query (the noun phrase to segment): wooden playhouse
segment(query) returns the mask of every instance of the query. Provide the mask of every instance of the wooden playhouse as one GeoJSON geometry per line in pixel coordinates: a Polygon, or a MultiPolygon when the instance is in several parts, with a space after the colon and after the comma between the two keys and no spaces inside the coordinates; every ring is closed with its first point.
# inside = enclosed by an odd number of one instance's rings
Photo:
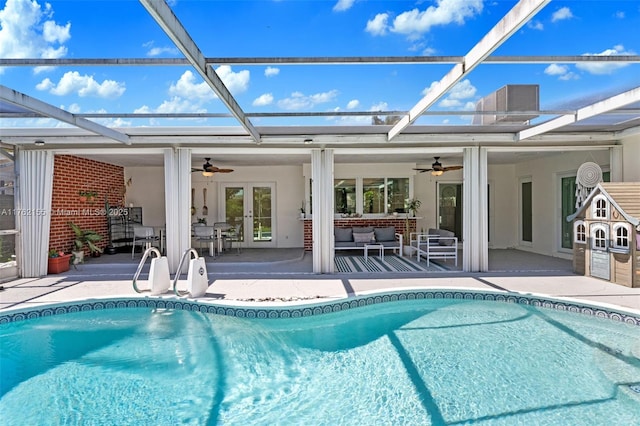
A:
{"type": "Polygon", "coordinates": [[[599,278],[629,287],[640,287],[640,183],[598,183],[575,213],[566,219],[573,222],[573,267],[575,273],[599,278]]]}

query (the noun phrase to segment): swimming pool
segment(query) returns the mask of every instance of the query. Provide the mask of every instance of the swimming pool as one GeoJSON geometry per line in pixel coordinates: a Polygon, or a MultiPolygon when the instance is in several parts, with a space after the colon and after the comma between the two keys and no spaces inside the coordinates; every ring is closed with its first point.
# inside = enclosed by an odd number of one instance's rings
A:
{"type": "Polygon", "coordinates": [[[352,300],[291,308],[236,308],[162,299],[120,300],[81,303],[0,317],[0,367],[0,416],[5,424],[244,424],[451,424],[472,422],[484,424],[634,424],[640,416],[640,359],[640,333],[637,318],[602,309],[603,315],[618,319],[599,318],[595,308],[528,297],[519,298],[510,303],[489,300],[498,296],[476,293],[426,291],[361,297],[352,300]],[[574,314],[586,309],[595,315],[574,314]]]}

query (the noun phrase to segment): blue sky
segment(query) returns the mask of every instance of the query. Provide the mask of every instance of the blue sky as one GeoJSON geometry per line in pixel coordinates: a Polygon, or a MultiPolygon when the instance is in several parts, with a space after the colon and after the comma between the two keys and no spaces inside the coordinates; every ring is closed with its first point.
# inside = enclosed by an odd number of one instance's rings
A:
{"type": "MultiPolygon", "coordinates": [[[[518,2],[509,0],[372,1],[368,0],[175,0],[168,2],[206,57],[365,56],[464,55],[518,2]]],[[[216,70],[245,112],[298,112],[408,110],[425,95],[426,91],[452,68],[451,64],[425,65],[388,64],[382,65],[341,65],[215,66],[216,70]]],[[[0,11],[0,58],[111,58],[182,57],[176,48],[138,1],[75,1],[7,0],[0,11]]],[[[179,66],[117,67],[72,66],[39,68],[9,67],[0,70],[0,83],[73,113],[195,112],[228,112],[193,68],[179,66]]],[[[640,50],[640,0],[576,0],[551,2],[528,23],[501,46],[493,55],[637,55],[640,50]]],[[[640,85],[640,64],[544,64],[492,65],[480,65],[430,109],[450,111],[473,110],[478,100],[506,84],[539,84],[541,109],[574,108],[640,85]]],[[[95,120],[110,126],[187,125],[235,125],[234,119],[181,120],[124,118],[95,120]]],[[[251,119],[255,125],[310,124],[370,124],[370,117],[251,119]]],[[[462,124],[470,122],[470,116],[427,116],[418,123],[441,124],[462,124]]],[[[58,125],[50,120],[23,119],[15,120],[2,119],[2,127],[58,125]]]]}

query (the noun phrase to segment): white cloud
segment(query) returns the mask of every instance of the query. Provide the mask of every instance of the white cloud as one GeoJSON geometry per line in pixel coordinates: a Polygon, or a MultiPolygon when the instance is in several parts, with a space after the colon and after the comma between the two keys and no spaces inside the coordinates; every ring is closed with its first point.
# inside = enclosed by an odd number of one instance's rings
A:
{"type": "Polygon", "coordinates": [[[388,105],[386,102],[382,101],[378,103],[373,105],[370,109],[370,111],[384,111],[388,110],[388,105]]]}
{"type": "Polygon", "coordinates": [[[0,57],[9,58],[25,58],[34,57],[54,59],[67,55],[67,49],[64,45],[71,37],[70,32],[71,24],[59,25],[52,20],[53,12],[51,5],[45,2],[44,10],[35,0],[7,0],[4,9],[0,10],[0,57]]]}
{"type": "Polygon", "coordinates": [[[200,102],[191,102],[191,100],[185,99],[178,96],[175,96],[170,99],[164,101],[155,109],[145,105],[134,110],[134,113],[184,113],[188,112],[195,113],[203,113],[207,112],[206,109],[201,106],[200,102]]]}
{"type": "MultiPolygon", "coordinates": [[[[197,99],[200,104],[211,100],[217,98],[217,96],[211,87],[199,77],[196,80],[196,75],[191,71],[187,69],[180,77],[178,81],[170,86],[168,94],[172,96],[177,96],[181,98],[197,99]]],[[[244,70],[234,74],[230,66],[220,66],[216,71],[218,75],[229,90],[234,94],[243,92],[247,90],[250,76],[249,70],[244,70]]]]}
{"type": "Polygon", "coordinates": [[[375,15],[374,19],[368,21],[366,26],[365,31],[375,36],[381,36],[386,34],[388,29],[388,24],[389,14],[385,13],[375,15]]]}
{"type": "Polygon", "coordinates": [[[71,71],[64,74],[57,84],[53,83],[48,77],[35,86],[37,89],[42,91],[46,90],[55,95],[64,96],[74,93],[81,97],[97,97],[101,98],[112,99],[120,97],[126,91],[125,83],[112,80],[105,80],[101,83],[97,82],[92,76],[86,75],[81,75],[76,71],[71,71]]]}
{"type": "Polygon", "coordinates": [[[456,84],[448,93],[448,98],[459,100],[467,99],[475,97],[477,91],[476,87],[472,85],[469,79],[465,79],[456,84]]]}
{"type": "Polygon", "coordinates": [[[166,54],[175,55],[179,54],[179,50],[177,48],[173,47],[153,47],[147,52],[147,56],[153,57],[163,55],[161,54],[166,54]]]}
{"type": "Polygon", "coordinates": [[[331,90],[331,91],[319,93],[307,96],[300,92],[293,92],[290,97],[278,101],[278,106],[283,109],[288,110],[294,110],[311,109],[317,104],[330,102],[336,98],[338,94],[338,90],[331,90]]]}
{"type": "Polygon", "coordinates": [[[614,14],[614,18],[615,17],[619,19],[624,19],[625,17],[625,12],[623,11],[618,11],[614,14]]]}
{"type": "Polygon", "coordinates": [[[544,73],[551,76],[558,76],[558,79],[563,81],[574,80],[580,79],[576,73],[572,72],[568,66],[564,65],[560,65],[553,63],[555,64],[551,64],[545,68],[544,73]]]}
{"type": "Polygon", "coordinates": [[[273,95],[270,93],[265,93],[254,100],[252,104],[254,106],[264,106],[269,105],[273,103],[274,99],[273,95]]]}
{"type": "Polygon", "coordinates": [[[537,30],[541,31],[544,30],[544,26],[541,21],[537,21],[533,20],[535,21],[530,21],[527,23],[527,27],[531,29],[537,30]]]}
{"type": "Polygon", "coordinates": [[[347,104],[347,109],[353,109],[357,108],[360,104],[359,100],[354,99],[354,100],[349,101],[347,104]]]}
{"type": "Polygon", "coordinates": [[[168,92],[171,96],[196,100],[200,103],[203,103],[215,99],[216,97],[215,93],[207,83],[201,80],[197,84],[195,75],[190,70],[186,70],[180,77],[177,82],[171,85],[168,92]]]}
{"type": "Polygon", "coordinates": [[[562,7],[554,12],[552,15],[552,22],[556,22],[562,20],[570,19],[574,17],[571,11],[568,7],[562,7]]]}
{"type": "Polygon", "coordinates": [[[551,64],[545,68],[544,73],[548,75],[563,75],[567,73],[569,69],[568,70],[568,66],[563,65],[559,65],[554,63],[555,64],[551,64]]]}
{"type": "MultiPolygon", "coordinates": [[[[476,96],[477,88],[473,86],[469,79],[466,79],[461,81],[451,88],[444,98],[441,99],[438,105],[444,108],[459,108],[464,107],[464,109],[468,109],[470,102],[462,102],[468,99],[472,99],[476,96]]],[[[430,84],[431,85],[422,91],[422,95],[426,95],[438,85],[439,81],[435,81],[430,84]]]]}
{"type": "Polygon", "coordinates": [[[334,11],[339,12],[344,11],[350,9],[355,1],[356,0],[338,0],[338,2],[334,5],[333,10],[334,11]]]}
{"type": "MultiPolygon", "coordinates": [[[[156,109],[145,105],[135,110],[134,112],[141,113],[149,113],[153,112],[164,113],[179,113],[183,112],[202,113],[207,112],[203,105],[208,102],[218,97],[208,84],[195,75],[192,71],[189,70],[184,72],[176,82],[170,85],[168,92],[171,98],[162,102],[156,109]]],[[[223,82],[230,91],[238,93],[247,90],[250,73],[246,69],[235,74],[229,66],[220,66],[216,71],[223,82]]]]}
{"type": "Polygon", "coordinates": [[[279,68],[269,66],[265,69],[264,74],[266,77],[270,77],[275,76],[279,74],[280,70],[279,68]]]}
{"type": "MultiPolygon", "coordinates": [[[[628,65],[629,64],[604,62],[596,63],[582,62],[576,64],[576,68],[580,69],[589,73],[598,75],[611,74],[617,70],[628,65]]],[[[610,56],[613,55],[635,55],[634,51],[626,51],[623,45],[618,45],[599,53],[585,53],[585,55],[610,56]]]]}
{"type": "Polygon", "coordinates": [[[230,66],[226,65],[222,65],[215,70],[218,75],[230,92],[234,94],[245,92],[248,88],[249,83],[250,79],[250,73],[248,70],[244,70],[237,72],[233,72],[230,66]]]}
{"type": "Polygon", "coordinates": [[[393,26],[389,29],[392,32],[409,35],[413,37],[427,32],[434,26],[441,26],[453,23],[460,25],[464,24],[466,20],[472,18],[480,13],[483,9],[483,0],[438,0],[436,6],[430,6],[422,12],[416,8],[399,14],[393,21],[393,26]]]}

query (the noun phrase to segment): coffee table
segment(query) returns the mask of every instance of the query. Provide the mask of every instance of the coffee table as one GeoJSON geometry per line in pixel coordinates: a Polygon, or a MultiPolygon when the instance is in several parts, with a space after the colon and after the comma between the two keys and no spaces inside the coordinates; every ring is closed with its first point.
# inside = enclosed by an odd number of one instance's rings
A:
{"type": "Polygon", "coordinates": [[[376,249],[378,250],[378,254],[382,261],[384,261],[384,245],[380,244],[365,244],[364,247],[364,259],[366,263],[368,260],[368,251],[371,249],[375,250],[376,249]]]}

